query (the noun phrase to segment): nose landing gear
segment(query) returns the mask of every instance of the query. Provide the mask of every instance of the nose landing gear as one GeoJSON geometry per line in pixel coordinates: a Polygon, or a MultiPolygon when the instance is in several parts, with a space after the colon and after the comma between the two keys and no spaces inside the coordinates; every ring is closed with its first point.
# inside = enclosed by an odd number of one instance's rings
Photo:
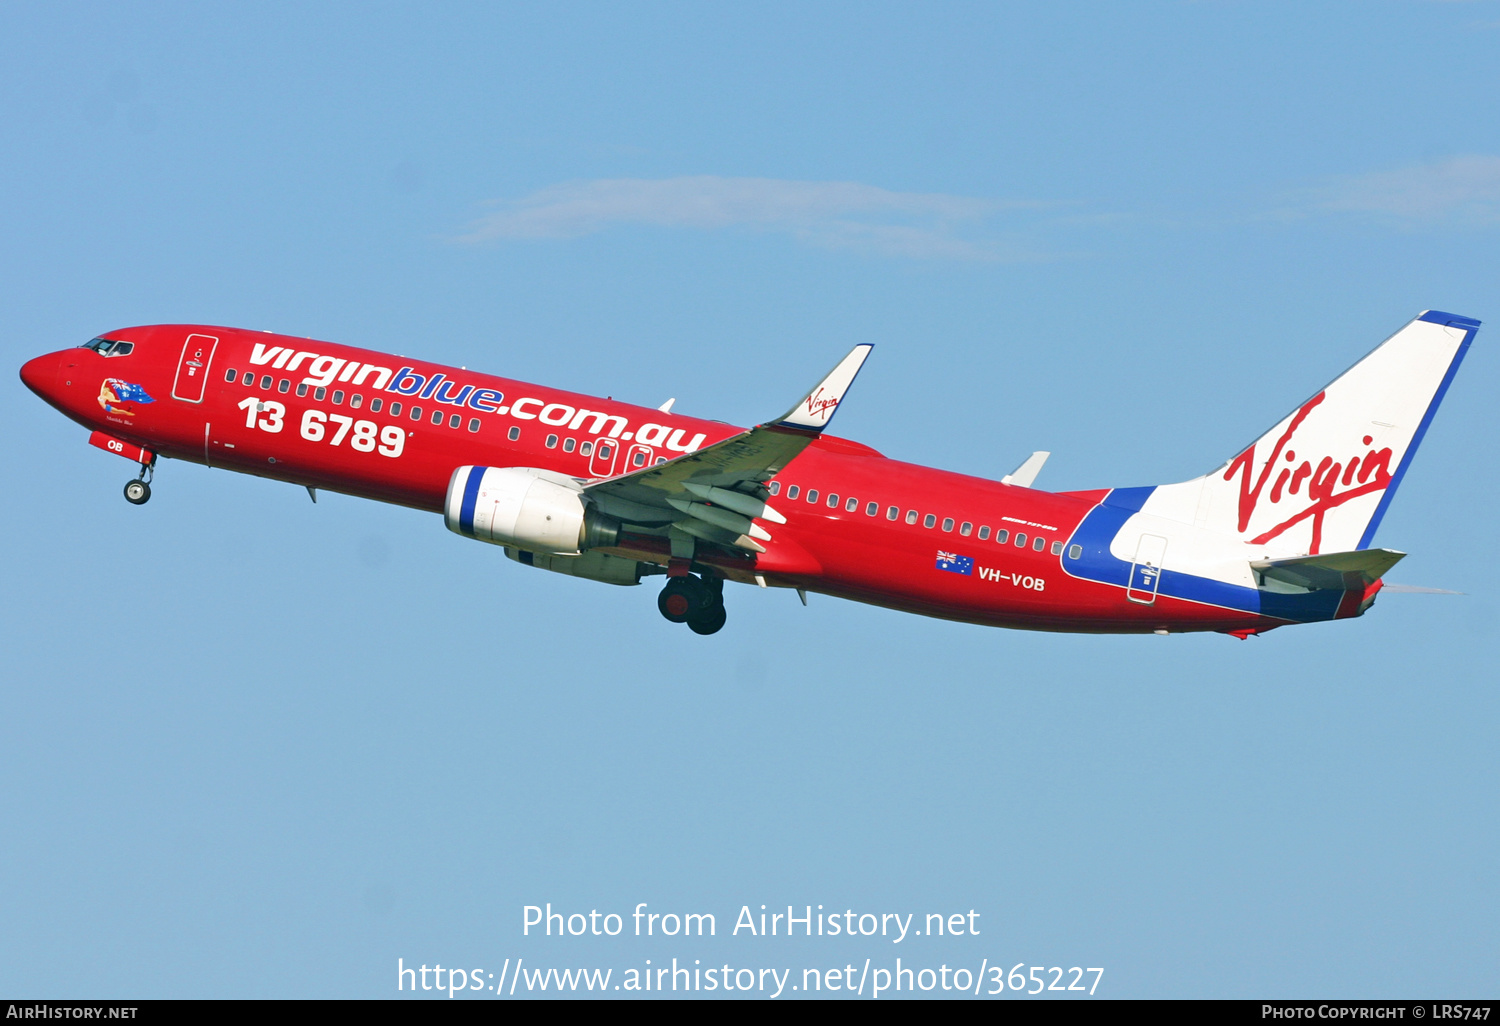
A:
{"type": "Polygon", "coordinates": [[[150,481],[153,475],[154,467],[154,457],[151,463],[141,465],[141,470],[138,476],[127,483],[124,488],[125,499],[132,504],[137,505],[145,504],[151,496],[150,481]]]}
{"type": "Polygon", "coordinates": [[[695,634],[708,635],[715,633],[723,627],[727,619],[722,593],[723,579],[706,575],[702,577],[689,574],[670,578],[658,596],[658,608],[664,618],[673,623],[686,623],[695,634]]]}

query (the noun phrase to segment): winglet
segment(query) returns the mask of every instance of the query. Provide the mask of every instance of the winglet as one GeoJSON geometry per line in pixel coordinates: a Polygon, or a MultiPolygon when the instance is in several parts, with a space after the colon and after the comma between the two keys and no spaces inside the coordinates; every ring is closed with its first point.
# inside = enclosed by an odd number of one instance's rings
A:
{"type": "Polygon", "coordinates": [[[773,423],[777,426],[788,427],[806,431],[820,432],[827,426],[863,363],[873,348],[873,344],[861,344],[856,346],[837,366],[794,407],[773,423]]]}
{"type": "Polygon", "coordinates": [[[1002,483],[1018,485],[1024,487],[1030,488],[1042,467],[1050,456],[1050,451],[1034,451],[1016,470],[1002,478],[1002,483]]]}

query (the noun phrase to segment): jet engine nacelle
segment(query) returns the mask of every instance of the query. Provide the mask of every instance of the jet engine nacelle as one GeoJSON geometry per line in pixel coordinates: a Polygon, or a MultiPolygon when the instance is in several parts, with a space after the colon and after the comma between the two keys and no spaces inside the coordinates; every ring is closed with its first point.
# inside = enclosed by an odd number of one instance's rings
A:
{"type": "Polygon", "coordinates": [[[445,505],[445,524],[454,532],[478,540],[539,553],[576,554],[592,547],[613,545],[617,540],[620,524],[615,518],[599,513],[588,500],[577,482],[563,474],[534,468],[500,468],[465,466],[457,468],[450,479],[445,505]]]}

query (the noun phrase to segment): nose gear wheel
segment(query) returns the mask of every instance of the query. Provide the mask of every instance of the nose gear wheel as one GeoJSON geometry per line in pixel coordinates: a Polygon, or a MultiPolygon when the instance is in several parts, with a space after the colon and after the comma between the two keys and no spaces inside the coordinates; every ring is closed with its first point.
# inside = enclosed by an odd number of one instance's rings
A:
{"type": "Polygon", "coordinates": [[[155,456],[150,463],[142,464],[139,475],[124,486],[124,495],[127,501],[135,505],[142,505],[149,501],[151,495],[150,482],[154,474],[155,456]]]}

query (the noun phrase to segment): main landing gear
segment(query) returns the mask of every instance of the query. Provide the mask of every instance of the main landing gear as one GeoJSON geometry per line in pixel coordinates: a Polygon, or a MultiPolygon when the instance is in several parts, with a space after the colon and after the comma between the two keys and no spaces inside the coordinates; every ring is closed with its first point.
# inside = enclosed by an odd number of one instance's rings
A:
{"type": "Polygon", "coordinates": [[[127,483],[124,488],[125,499],[132,504],[137,505],[145,504],[150,498],[151,494],[150,483],[154,470],[154,458],[151,464],[141,464],[141,470],[138,476],[127,483]]]}
{"type": "Polygon", "coordinates": [[[665,618],[672,623],[686,623],[693,632],[702,635],[712,635],[724,627],[727,617],[722,595],[723,581],[716,577],[687,574],[670,578],[658,596],[658,609],[665,618]]]}

